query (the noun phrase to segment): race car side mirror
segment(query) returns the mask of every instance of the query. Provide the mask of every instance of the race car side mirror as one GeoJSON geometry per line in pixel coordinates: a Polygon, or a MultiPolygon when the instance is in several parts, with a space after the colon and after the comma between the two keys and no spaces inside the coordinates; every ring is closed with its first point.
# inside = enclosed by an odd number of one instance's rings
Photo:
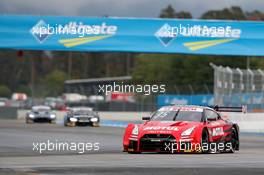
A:
{"type": "Polygon", "coordinates": [[[150,119],[149,115],[148,117],[142,117],[142,120],[150,120],[150,119]]]}

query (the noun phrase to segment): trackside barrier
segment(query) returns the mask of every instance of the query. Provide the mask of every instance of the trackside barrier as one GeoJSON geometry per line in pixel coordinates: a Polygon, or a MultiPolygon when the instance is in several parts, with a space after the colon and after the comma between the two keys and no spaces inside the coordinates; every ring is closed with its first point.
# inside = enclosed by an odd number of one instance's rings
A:
{"type": "Polygon", "coordinates": [[[222,113],[226,115],[227,115],[230,120],[237,123],[239,125],[241,133],[242,132],[251,132],[260,133],[264,133],[264,113],[245,113],[247,114],[239,113],[222,113]]]}
{"type": "MultiPolygon", "coordinates": [[[[264,133],[264,113],[228,113],[224,112],[223,115],[228,117],[231,121],[235,122],[239,125],[240,129],[241,132],[262,133],[264,133]]],[[[107,123],[107,126],[112,126],[119,125],[121,121],[122,122],[122,126],[124,126],[126,121],[127,122],[133,122],[137,123],[141,120],[142,116],[147,116],[151,113],[149,112],[99,112],[101,119],[104,123],[107,123]],[[117,124],[115,124],[115,120],[117,124]]],[[[18,119],[22,119],[24,118],[27,111],[25,110],[19,110],[18,113],[18,119]]],[[[57,117],[58,120],[62,120],[66,112],[56,111],[57,117]]]]}
{"type": "Polygon", "coordinates": [[[0,107],[0,119],[16,119],[18,114],[17,115],[18,108],[12,107],[0,107]]]}

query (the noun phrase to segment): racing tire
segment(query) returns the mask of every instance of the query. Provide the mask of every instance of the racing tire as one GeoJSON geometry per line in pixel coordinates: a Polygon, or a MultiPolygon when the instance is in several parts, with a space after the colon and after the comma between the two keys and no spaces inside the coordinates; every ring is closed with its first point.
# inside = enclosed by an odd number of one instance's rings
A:
{"type": "Polygon", "coordinates": [[[141,152],[129,151],[127,152],[130,154],[141,154],[141,152]]]}
{"type": "Polygon", "coordinates": [[[67,126],[71,127],[75,127],[76,125],[76,123],[74,122],[71,122],[67,123],[67,126]]]}
{"type": "Polygon", "coordinates": [[[57,123],[53,120],[49,121],[50,124],[54,124],[57,123]]]}
{"type": "Polygon", "coordinates": [[[63,122],[65,127],[69,126],[68,125],[68,118],[66,117],[64,117],[63,122]]]}
{"type": "Polygon", "coordinates": [[[95,122],[91,124],[93,125],[91,126],[95,127],[99,127],[99,123],[97,122],[95,122]]]}
{"type": "Polygon", "coordinates": [[[230,141],[231,145],[231,149],[230,149],[225,152],[230,153],[235,153],[235,150],[238,150],[239,141],[238,136],[238,134],[235,128],[233,127],[232,126],[231,135],[231,140],[230,141]]]}
{"type": "Polygon", "coordinates": [[[27,118],[26,119],[26,124],[32,124],[35,123],[31,120],[27,118]]]}
{"type": "Polygon", "coordinates": [[[202,132],[201,141],[201,153],[207,154],[205,153],[210,153],[210,151],[209,146],[210,148],[209,134],[207,130],[205,128],[202,132]],[[204,145],[207,145],[208,149],[207,150],[203,150],[204,145]]]}

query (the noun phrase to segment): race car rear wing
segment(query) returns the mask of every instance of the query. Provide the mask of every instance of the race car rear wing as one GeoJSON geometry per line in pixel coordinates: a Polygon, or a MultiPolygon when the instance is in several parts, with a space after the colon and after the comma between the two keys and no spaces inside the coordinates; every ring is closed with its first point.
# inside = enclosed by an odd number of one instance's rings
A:
{"type": "Polygon", "coordinates": [[[215,111],[222,112],[240,112],[247,113],[247,106],[235,107],[229,107],[217,106],[217,105],[213,107],[215,111]]]}

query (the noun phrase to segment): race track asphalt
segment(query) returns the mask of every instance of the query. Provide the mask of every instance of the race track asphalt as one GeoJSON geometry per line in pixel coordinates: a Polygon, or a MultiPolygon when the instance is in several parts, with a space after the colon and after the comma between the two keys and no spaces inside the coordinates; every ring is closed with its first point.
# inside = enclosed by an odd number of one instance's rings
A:
{"type": "Polygon", "coordinates": [[[116,127],[66,127],[56,124],[25,124],[23,120],[0,120],[0,174],[95,174],[182,174],[186,175],[191,174],[248,174],[264,174],[264,136],[252,134],[241,134],[241,147],[240,151],[233,154],[149,154],[128,154],[122,152],[122,140],[124,128],[116,127]],[[41,153],[33,149],[33,143],[47,143],[48,140],[54,143],[64,142],[71,143],[99,143],[100,150],[85,151],[82,155],[76,151],[45,151],[41,153]]]}

